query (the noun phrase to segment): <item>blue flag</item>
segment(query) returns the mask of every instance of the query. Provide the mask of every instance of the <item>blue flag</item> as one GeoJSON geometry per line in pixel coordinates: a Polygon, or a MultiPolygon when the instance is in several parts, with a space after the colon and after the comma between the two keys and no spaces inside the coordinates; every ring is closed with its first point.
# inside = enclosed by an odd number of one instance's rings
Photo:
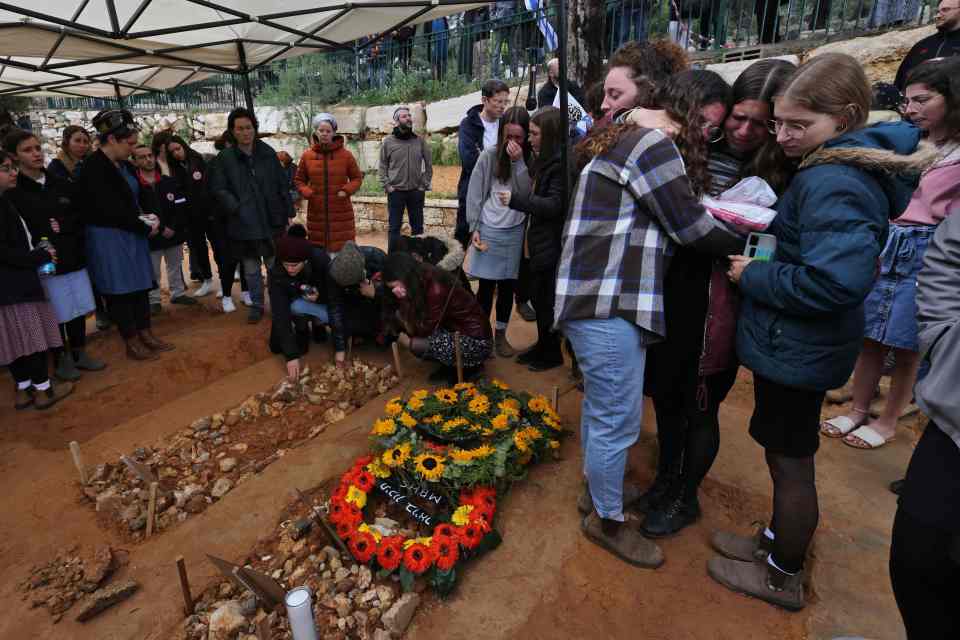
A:
{"type": "Polygon", "coordinates": [[[541,0],[525,0],[526,9],[537,13],[537,24],[545,39],[546,48],[549,52],[558,49],[558,37],[554,29],[547,18],[545,8],[541,6],[541,0]]]}

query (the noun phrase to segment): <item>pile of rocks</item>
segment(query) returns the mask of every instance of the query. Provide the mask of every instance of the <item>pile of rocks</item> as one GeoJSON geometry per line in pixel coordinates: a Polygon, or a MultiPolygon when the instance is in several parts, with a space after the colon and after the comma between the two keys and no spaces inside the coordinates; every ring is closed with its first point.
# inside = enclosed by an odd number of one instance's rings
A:
{"type": "Polygon", "coordinates": [[[125,554],[115,552],[108,546],[99,547],[92,552],[81,553],[78,546],[74,546],[61,552],[55,559],[45,564],[33,567],[28,578],[19,585],[19,590],[23,592],[22,600],[29,603],[31,608],[45,607],[55,623],[59,622],[67,611],[77,602],[81,603],[76,619],[82,622],[90,619],[106,609],[126,599],[138,589],[139,585],[131,580],[122,581],[111,585],[107,584],[118,568],[126,563],[125,554]]]}
{"type": "MultiPolygon", "coordinates": [[[[271,576],[287,590],[302,586],[308,587],[314,596],[313,608],[319,637],[329,640],[384,640],[401,637],[421,602],[421,594],[426,585],[418,579],[412,592],[402,593],[396,574],[385,580],[374,575],[367,566],[356,564],[352,557],[326,544],[328,538],[319,527],[313,526],[304,509],[279,525],[271,538],[261,540],[248,558],[246,566],[271,576]]],[[[253,640],[261,625],[269,626],[273,640],[288,640],[292,638],[283,604],[271,613],[264,609],[253,594],[231,581],[223,581],[206,590],[199,598],[194,613],[183,622],[182,637],[188,640],[253,640]]],[[[378,518],[379,526],[396,527],[396,522],[378,518]]]]}
{"type": "Polygon", "coordinates": [[[167,436],[155,447],[139,447],[123,461],[97,465],[89,475],[89,483],[81,489],[85,497],[96,508],[99,522],[133,541],[142,541],[146,530],[150,481],[158,481],[155,532],[163,531],[197,514],[295,447],[322,433],[328,425],[344,419],[346,415],[396,385],[399,381],[391,366],[377,367],[355,360],[350,367],[340,370],[330,364],[315,374],[306,367],[298,383],[283,382],[266,393],[258,393],[232,409],[196,420],[187,428],[167,436]]]}

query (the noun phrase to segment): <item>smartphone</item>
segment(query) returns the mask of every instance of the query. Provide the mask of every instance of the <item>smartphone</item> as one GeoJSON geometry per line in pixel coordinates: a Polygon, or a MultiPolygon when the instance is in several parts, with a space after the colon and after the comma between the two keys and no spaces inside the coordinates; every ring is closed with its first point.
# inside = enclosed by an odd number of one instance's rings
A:
{"type": "Polygon", "coordinates": [[[746,245],[743,252],[743,256],[760,261],[771,261],[776,251],[777,241],[775,236],[768,234],[752,232],[748,236],[746,245]]]}

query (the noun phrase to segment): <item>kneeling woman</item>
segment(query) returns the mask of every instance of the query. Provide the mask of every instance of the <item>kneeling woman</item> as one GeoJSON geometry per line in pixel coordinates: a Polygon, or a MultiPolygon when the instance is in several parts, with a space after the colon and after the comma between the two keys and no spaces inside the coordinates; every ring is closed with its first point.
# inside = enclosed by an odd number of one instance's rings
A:
{"type": "Polygon", "coordinates": [[[384,313],[391,322],[400,324],[402,332],[399,342],[410,349],[415,356],[439,362],[443,366],[439,372],[451,379],[455,379],[455,334],[459,333],[462,362],[466,376],[477,374],[494,347],[489,322],[473,294],[461,286],[451,274],[427,263],[420,262],[407,253],[393,253],[387,259],[382,277],[388,291],[384,298],[384,313]]]}

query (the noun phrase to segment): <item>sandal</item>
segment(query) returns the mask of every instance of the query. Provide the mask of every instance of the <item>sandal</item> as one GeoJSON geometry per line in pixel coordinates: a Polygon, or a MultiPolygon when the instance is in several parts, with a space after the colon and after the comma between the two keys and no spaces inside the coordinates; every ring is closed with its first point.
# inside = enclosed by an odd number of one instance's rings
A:
{"type": "Polygon", "coordinates": [[[859,409],[851,409],[852,412],[860,414],[864,419],[860,422],[856,422],[846,415],[838,416],[822,422],[820,426],[820,433],[825,436],[831,438],[842,438],[862,425],[866,422],[867,412],[859,409]]]}
{"type": "Polygon", "coordinates": [[[843,443],[853,448],[864,450],[875,450],[894,440],[895,436],[886,439],[868,425],[863,425],[853,431],[843,439],[843,443]]]}

